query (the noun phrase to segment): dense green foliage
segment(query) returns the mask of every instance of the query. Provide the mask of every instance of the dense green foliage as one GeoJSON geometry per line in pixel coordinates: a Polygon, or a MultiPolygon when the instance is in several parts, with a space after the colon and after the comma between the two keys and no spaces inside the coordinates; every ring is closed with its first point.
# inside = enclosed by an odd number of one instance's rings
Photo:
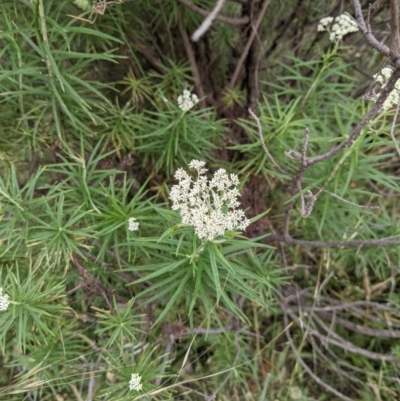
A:
{"type": "MultiPolygon", "coordinates": [[[[400,392],[398,381],[400,299],[397,292],[400,246],[337,246],[333,241],[370,240],[399,236],[399,158],[390,136],[393,110],[375,117],[351,146],[307,170],[301,182],[304,193],[323,188],[308,219],[302,217],[298,193],[288,223],[292,239],[315,241],[314,245],[280,241],[298,162],[286,155],[291,151],[301,152],[304,129],[310,129],[307,157],[322,155],[344,140],[371,108],[371,102],[361,99],[382,61],[362,40],[361,34],[352,34],[340,43],[331,44],[326,33],[316,32],[319,18],[342,13],[338,1],[270,1],[255,41],[237,77],[233,78],[251,31],[248,25],[216,21],[197,44],[187,40],[205,18],[177,0],[131,0],[107,5],[104,14],[94,18],[91,1],[5,0],[0,7],[0,286],[11,302],[5,311],[0,310],[0,400],[207,400],[215,392],[217,400],[335,400],[340,398],[311,377],[298,360],[305,361],[315,375],[342,395],[354,400],[394,400],[400,392]],[[204,160],[210,174],[221,168],[239,175],[242,206],[252,223],[244,232],[230,231],[216,240],[203,243],[171,207],[169,195],[177,168],[187,170],[192,159],[204,160]],[[177,98],[186,89],[197,93],[201,101],[186,113],[178,107],[177,98]],[[261,146],[257,124],[246,112],[251,106],[260,120],[265,145],[281,169],[275,167],[261,146]],[[143,389],[128,390],[132,373],[140,373],[143,389]],[[133,217],[139,224],[138,231],[129,231],[128,220],[133,217]],[[341,304],[359,302],[339,316],[341,304]],[[345,343],[352,343],[358,351],[346,349],[345,343]],[[327,336],[340,343],[326,344],[327,336]]],[[[232,1],[227,1],[221,14],[237,19],[262,12],[262,1],[232,1]]],[[[201,9],[212,10],[214,0],[190,0],[201,9]]]]}

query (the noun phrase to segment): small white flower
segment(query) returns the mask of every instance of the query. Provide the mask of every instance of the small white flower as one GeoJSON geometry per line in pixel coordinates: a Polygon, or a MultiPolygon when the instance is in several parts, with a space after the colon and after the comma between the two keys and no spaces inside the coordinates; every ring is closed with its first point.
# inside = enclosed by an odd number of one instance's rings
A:
{"type": "Polygon", "coordinates": [[[332,17],[328,17],[321,19],[316,30],[321,31],[328,31],[330,34],[329,39],[333,42],[340,41],[343,37],[349,33],[358,31],[359,29],[357,24],[350,16],[346,14],[341,15],[334,18],[332,17]],[[331,26],[329,29],[329,24],[331,26]]]}
{"type": "Polygon", "coordinates": [[[389,79],[391,76],[393,72],[393,68],[389,67],[384,67],[381,72],[381,74],[387,79],[385,80],[389,80],[389,79]]]}
{"type": "Polygon", "coordinates": [[[185,112],[188,111],[194,107],[199,101],[199,100],[196,94],[191,94],[189,90],[184,90],[182,95],[178,96],[177,100],[178,104],[178,106],[181,110],[185,112]]]}
{"type": "MultiPolygon", "coordinates": [[[[394,89],[390,93],[382,105],[382,109],[385,111],[392,107],[397,105],[400,99],[400,79],[396,81],[394,89]]],[[[380,83],[382,89],[385,87],[393,72],[393,69],[389,66],[383,68],[380,72],[372,76],[376,82],[380,83]]]]}
{"type": "Polygon", "coordinates": [[[136,218],[132,217],[131,216],[128,220],[128,230],[131,231],[137,231],[139,227],[139,223],[137,221],[136,223],[136,218]]]}
{"type": "Polygon", "coordinates": [[[395,89],[393,89],[388,96],[384,102],[382,106],[383,110],[385,111],[398,104],[400,99],[400,94],[399,90],[395,89]]]}
{"type": "Polygon", "coordinates": [[[334,18],[332,17],[325,17],[320,20],[317,30],[319,31],[323,31],[327,30],[327,26],[332,22],[334,18]]]}
{"type": "Polygon", "coordinates": [[[391,76],[393,72],[393,69],[389,66],[382,68],[382,70],[378,73],[374,75],[373,76],[374,79],[384,87],[391,76]]]}
{"type": "Polygon", "coordinates": [[[172,210],[178,210],[181,215],[183,224],[193,226],[196,234],[202,242],[213,241],[215,237],[224,235],[225,230],[245,230],[250,223],[242,210],[237,209],[240,205],[237,199],[240,195],[238,190],[239,180],[236,174],[232,174],[228,175],[225,169],[220,169],[214,173],[213,179],[209,179],[204,175],[208,169],[202,168],[206,165],[204,161],[192,160],[188,166],[197,170],[197,181],[194,180],[181,168],[176,171],[175,176],[179,183],[173,186],[170,193],[170,198],[172,201],[172,210]]]}
{"type": "Polygon", "coordinates": [[[3,290],[0,286],[0,311],[6,311],[10,303],[9,298],[10,297],[6,294],[3,295],[3,290]]]}
{"type": "Polygon", "coordinates": [[[129,383],[129,389],[132,390],[140,391],[142,390],[141,377],[139,374],[135,373],[133,374],[131,374],[131,379],[129,383]]]}

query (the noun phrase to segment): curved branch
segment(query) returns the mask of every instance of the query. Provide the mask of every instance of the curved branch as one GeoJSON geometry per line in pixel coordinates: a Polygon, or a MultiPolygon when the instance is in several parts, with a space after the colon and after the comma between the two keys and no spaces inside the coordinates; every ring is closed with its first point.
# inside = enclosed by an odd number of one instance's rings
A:
{"type": "Polygon", "coordinates": [[[212,23],[216,18],[221,10],[226,0],[217,0],[217,2],[214,8],[203,21],[202,23],[196,30],[192,35],[191,38],[193,42],[197,42],[200,38],[200,37],[204,35],[209,28],[211,27],[212,23]]]}
{"type": "MultiPolygon", "coordinates": [[[[398,330],[376,329],[367,327],[351,322],[350,321],[337,316],[335,316],[335,324],[337,324],[352,331],[368,336],[378,338],[378,337],[393,338],[400,338],[400,331],[398,330]]],[[[333,314],[328,312],[319,312],[314,309],[314,316],[318,316],[324,319],[328,320],[332,318],[333,314]]]]}
{"type": "MultiPolygon", "coordinates": [[[[352,399],[346,396],[326,383],[315,374],[309,366],[305,363],[295,345],[290,333],[289,327],[285,332],[289,343],[291,348],[297,359],[303,367],[316,383],[330,392],[334,394],[341,399],[345,401],[352,401],[352,399]]],[[[284,313],[284,323],[287,328],[289,326],[288,317],[283,306],[284,313]]]]}
{"type": "Polygon", "coordinates": [[[368,27],[362,14],[361,6],[359,0],[353,0],[353,5],[355,13],[355,17],[358,24],[361,32],[370,45],[379,52],[383,54],[387,57],[391,56],[389,48],[383,44],[378,41],[368,27]]]}
{"type": "Polygon", "coordinates": [[[306,166],[307,168],[320,162],[328,159],[334,156],[342,150],[347,147],[351,145],[358,137],[362,132],[365,127],[375,116],[381,112],[382,106],[384,102],[394,88],[397,81],[400,77],[400,68],[396,68],[382,91],[375,104],[363,119],[357,125],[346,139],[334,148],[328,152],[322,155],[307,159],[306,162],[306,166]]]}

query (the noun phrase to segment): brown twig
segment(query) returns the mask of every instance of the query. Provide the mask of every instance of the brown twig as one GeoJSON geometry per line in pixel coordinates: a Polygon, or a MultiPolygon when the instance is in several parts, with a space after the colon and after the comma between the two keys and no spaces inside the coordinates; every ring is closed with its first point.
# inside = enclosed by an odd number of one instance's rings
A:
{"type": "Polygon", "coordinates": [[[399,157],[400,157],[400,148],[395,137],[394,131],[395,131],[396,124],[399,112],[400,106],[400,98],[397,104],[391,127],[390,134],[391,138],[396,150],[399,157]]]}
{"type": "Polygon", "coordinates": [[[75,265],[78,269],[83,280],[82,287],[90,292],[92,296],[99,295],[103,297],[107,304],[108,307],[112,312],[114,309],[109,301],[114,297],[119,302],[126,304],[128,301],[126,298],[114,293],[106,287],[99,281],[92,276],[85,267],[81,264],[77,255],[73,255],[73,260],[75,265]]]}
{"type": "Polygon", "coordinates": [[[390,57],[390,49],[386,46],[378,41],[368,27],[366,23],[362,14],[361,5],[359,0],[353,0],[353,6],[355,13],[355,17],[358,24],[361,32],[370,45],[379,52],[383,54],[387,57],[390,57]]]}
{"type": "Polygon", "coordinates": [[[178,26],[180,31],[184,46],[191,68],[193,76],[195,88],[198,96],[201,99],[200,102],[201,107],[206,107],[205,98],[204,100],[205,95],[202,84],[199,70],[197,65],[192,46],[189,39],[185,26],[183,24],[183,20],[181,15],[178,19],[178,26]]]}
{"type": "MultiPolygon", "coordinates": [[[[341,350],[363,356],[374,361],[380,361],[384,363],[398,364],[400,359],[390,352],[377,352],[356,345],[337,333],[335,327],[339,326],[365,336],[377,338],[390,338],[395,339],[400,338],[399,323],[388,321],[388,315],[396,318],[400,316],[398,309],[387,305],[371,301],[360,300],[360,301],[347,302],[320,294],[315,297],[313,288],[298,290],[294,287],[286,287],[281,291],[285,297],[283,301],[278,301],[284,314],[284,324],[288,327],[288,316],[303,331],[303,341],[308,340],[313,349],[323,361],[328,362],[331,369],[342,375],[349,375],[333,362],[339,359],[343,365],[356,370],[354,366],[345,363],[344,359],[338,358],[336,352],[341,350]],[[389,327],[389,329],[371,327],[371,321],[389,327]],[[356,324],[350,320],[353,315],[359,320],[365,321],[364,325],[356,324]],[[385,313],[385,319],[377,318],[377,313],[385,313]],[[317,341],[321,343],[323,347],[318,346],[317,341]]],[[[288,329],[286,333],[291,347],[298,361],[317,383],[331,391],[321,379],[308,367],[300,353],[299,347],[295,345],[288,329]]],[[[399,380],[388,376],[387,380],[399,380]]],[[[359,379],[348,378],[356,383],[359,379]]],[[[342,396],[334,392],[338,397],[342,396]]],[[[359,369],[360,374],[364,372],[359,369]]]]}
{"type": "Polygon", "coordinates": [[[252,31],[243,51],[238,61],[228,87],[229,88],[234,88],[241,72],[243,68],[243,65],[247,57],[248,53],[255,38],[264,16],[266,12],[270,2],[270,0],[264,0],[264,2],[255,23],[252,27],[252,31]]]}
{"type": "Polygon", "coordinates": [[[169,333],[167,343],[164,354],[163,360],[161,364],[161,368],[155,381],[155,385],[158,386],[161,384],[162,378],[163,375],[167,366],[168,362],[168,361],[173,358],[170,358],[170,353],[172,349],[172,347],[175,342],[175,337],[173,333],[169,333]]]}
{"type": "MultiPolygon", "coordinates": [[[[400,331],[391,329],[392,330],[381,329],[377,329],[371,328],[356,324],[340,317],[335,316],[335,323],[354,332],[356,332],[368,336],[378,338],[400,338],[400,331]]],[[[323,318],[328,321],[334,314],[327,312],[319,312],[313,307],[313,312],[318,316],[323,318]]]]}
{"type": "MultiPolygon", "coordinates": [[[[352,399],[346,396],[326,383],[313,372],[309,366],[305,363],[297,349],[292,338],[290,332],[289,327],[285,332],[291,348],[298,361],[311,377],[317,383],[322,387],[334,394],[341,399],[345,401],[353,401],[352,399]]],[[[284,305],[281,306],[284,311],[284,323],[287,328],[289,326],[288,315],[285,311],[284,305]]]]}
{"type": "Polygon", "coordinates": [[[332,355],[332,358],[328,358],[326,354],[324,354],[322,350],[318,345],[316,340],[311,336],[309,336],[309,340],[311,344],[313,349],[320,357],[321,358],[328,363],[328,367],[334,369],[337,373],[343,377],[346,377],[351,381],[363,386],[365,385],[365,382],[350,375],[347,372],[340,368],[338,366],[335,362],[337,359],[336,355],[332,355]]]}
{"type": "Polygon", "coordinates": [[[264,151],[267,156],[274,167],[275,167],[281,172],[284,174],[289,175],[275,160],[268,150],[265,143],[263,135],[261,123],[259,119],[255,113],[253,112],[251,108],[249,108],[248,111],[251,116],[256,122],[258,130],[259,138],[264,151]]]}
{"type": "Polygon", "coordinates": [[[337,334],[327,326],[326,326],[324,322],[315,315],[314,314],[313,320],[317,321],[320,326],[325,330],[328,335],[321,334],[318,330],[309,327],[309,333],[321,339],[325,343],[329,343],[333,345],[337,346],[341,349],[354,353],[358,355],[362,355],[370,359],[375,360],[391,362],[399,363],[400,359],[393,355],[387,355],[371,351],[366,350],[353,344],[337,334]]]}
{"type": "Polygon", "coordinates": [[[133,43],[136,49],[144,58],[151,67],[160,74],[165,74],[166,70],[165,69],[160,63],[148,50],[148,46],[147,46],[139,41],[134,35],[128,32],[128,36],[129,38],[133,43]]]}
{"type": "Polygon", "coordinates": [[[390,12],[391,16],[390,23],[391,30],[390,43],[390,54],[391,60],[395,63],[400,57],[400,44],[399,21],[399,15],[398,0],[390,0],[390,12]]]}

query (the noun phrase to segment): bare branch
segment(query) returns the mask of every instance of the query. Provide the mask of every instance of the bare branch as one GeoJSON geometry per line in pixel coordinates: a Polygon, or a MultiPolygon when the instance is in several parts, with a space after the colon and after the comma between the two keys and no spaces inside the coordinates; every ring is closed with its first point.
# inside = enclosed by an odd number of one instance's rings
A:
{"type": "Polygon", "coordinates": [[[249,113],[253,118],[256,122],[258,129],[259,138],[264,151],[272,164],[281,172],[287,175],[290,175],[284,170],[283,170],[275,160],[268,150],[265,143],[262,130],[261,123],[259,119],[255,113],[249,107],[248,111],[249,113]]]}
{"type": "Polygon", "coordinates": [[[390,0],[390,10],[391,16],[390,25],[391,29],[390,46],[390,56],[393,62],[396,62],[400,57],[400,44],[399,21],[398,23],[399,17],[398,0],[390,0]]]}
{"type": "Polygon", "coordinates": [[[377,360],[384,361],[400,363],[400,359],[393,355],[387,355],[371,351],[366,350],[353,344],[337,334],[333,331],[320,319],[314,314],[313,319],[317,321],[320,326],[327,332],[328,336],[325,336],[318,331],[310,327],[309,328],[309,333],[319,338],[324,342],[340,347],[342,349],[356,354],[365,356],[373,360],[377,360]]]}
{"type": "Polygon", "coordinates": [[[180,16],[178,19],[179,32],[180,31],[186,52],[192,71],[193,76],[195,83],[195,87],[197,94],[202,100],[200,101],[201,107],[206,107],[204,98],[205,94],[203,88],[199,71],[194,54],[186,29],[183,24],[183,20],[180,16]]]}
{"type": "Polygon", "coordinates": [[[362,131],[365,127],[375,116],[381,112],[383,103],[387,98],[390,93],[394,88],[397,81],[400,77],[400,68],[396,68],[388,81],[386,86],[383,89],[375,104],[363,119],[359,123],[345,140],[328,152],[322,155],[307,159],[306,163],[307,167],[309,167],[318,163],[326,160],[334,156],[338,153],[345,148],[349,146],[358,138],[362,131]]]}
{"type": "MultiPolygon", "coordinates": [[[[240,18],[232,18],[219,15],[218,14],[215,18],[215,19],[227,23],[231,25],[244,25],[248,23],[249,21],[249,17],[247,16],[240,18]]],[[[191,10],[205,17],[209,17],[209,12],[191,3],[187,0],[178,0],[180,3],[184,5],[191,10]]]]}
{"type": "MultiPolygon", "coordinates": [[[[291,348],[297,359],[303,367],[312,378],[318,384],[341,399],[345,401],[353,401],[351,399],[329,385],[319,378],[304,361],[300,355],[294,343],[290,333],[289,327],[285,332],[289,342],[291,348]]],[[[287,314],[288,313],[284,312],[284,322],[286,327],[290,326],[289,325],[287,314]]],[[[282,309],[285,311],[284,305],[282,305],[282,309]]]]}
{"type": "Polygon", "coordinates": [[[397,120],[399,112],[400,106],[400,98],[399,100],[396,109],[395,114],[393,118],[393,122],[391,127],[390,134],[392,141],[399,156],[400,158],[400,148],[395,137],[395,135],[394,133],[397,120]]]}
{"type": "MultiPolygon", "coordinates": [[[[373,337],[400,338],[400,331],[396,330],[376,329],[359,325],[342,318],[335,316],[335,323],[352,331],[368,336],[373,337]]],[[[314,309],[315,314],[325,319],[329,319],[333,315],[330,313],[324,312],[318,312],[314,309]]]]}
{"type": "Polygon", "coordinates": [[[217,2],[214,8],[208,15],[204,20],[202,24],[196,30],[196,31],[192,34],[191,39],[193,42],[197,42],[206,32],[211,26],[213,21],[217,17],[223,6],[225,2],[225,0],[217,0],[217,2]]]}
{"type": "Polygon", "coordinates": [[[243,67],[243,65],[247,57],[248,53],[260,27],[262,20],[269,5],[270,0],[264,0],[264,2],[257,18],[256,22],[254,26],[252,26],[252,31],[247,43],[246,43],[245,47],[237,64],[228,87],[232,88],[235,86],[243,67]]]}
{"type": "Polygon", "coordinates": [[[380,209],[380,206],[374,206],[360,205],[347,200],[323,188],[317,187],[319,186],[312,185],[313,187],[318,189],[319,190],[317,194],[318,196],[320,192],[324,192],[337,199],[344,203],[345,203],[358,208],[369,209],[380,209]]]}
{"type": "Polygon", "coordinates": [[[158,386],[161,384],[162,378],[168,363],[169,363],[171,350],[173,345],[175,341],[175,337],[173,333],[169,333],[167,343],[164,354],[163,360],[161,364],[161,368],[157,378],[154,383],[158,386]]]}
{"type": "Polygon", "coordinates": [[[359,0],[353,0],[353,5],[355,13],[355,17],[358,24],[361,32],[370,45],[379,52],[383,54],[388,57],[390,57],[390,49],[386,46],[378,41],[372,33],[368,27],[366,23],[362,14],[361,5],[359,0]]]}

